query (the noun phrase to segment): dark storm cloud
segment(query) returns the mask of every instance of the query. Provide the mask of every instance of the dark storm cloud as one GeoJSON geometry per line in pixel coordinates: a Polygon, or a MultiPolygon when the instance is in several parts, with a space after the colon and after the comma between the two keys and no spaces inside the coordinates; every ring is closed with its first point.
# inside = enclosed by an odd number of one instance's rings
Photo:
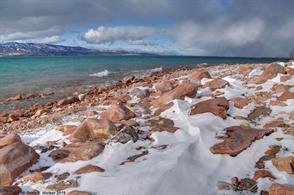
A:
{"type": "MultiPolygon", "coordinates": [[[[78,27],[85,24],[95,24],[97,28],[106,24],[118,21],[125,25],[118,28],[124,31],[125,33],[115,30],[114,40],[110,40],[112,36],[99,35],[90,38],[93,43],[100,43],[104,40],[111,42],[121,38],[129,42],[128,35],[132,38],[144,39],[143,35],[137,37],[132,34],[134,29],[138,30],[135,26],[139,28],[154,28],[153,33],[160,32],[161,36],[167,36],[182,48],[191,52],[194,48],[195,54],[202,50],[201,54],[214,55],[257,56],[286,56],[294,51],[294,14],[293,10],[294,4],[294,0],[185,0],[181,1],[177,0],[65,0],[0,0],[0,40],[18,40],[56,36],[70,28],[78,27]],[[129,25],[133,29],[126,30],[129,25]]],[[[107,33],[113,33],[113,27],[107,33]]]]}

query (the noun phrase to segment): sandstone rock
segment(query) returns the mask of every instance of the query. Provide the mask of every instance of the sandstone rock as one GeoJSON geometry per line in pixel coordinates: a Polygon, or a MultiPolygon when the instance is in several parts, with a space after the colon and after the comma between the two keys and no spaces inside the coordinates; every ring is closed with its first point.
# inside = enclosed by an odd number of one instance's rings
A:
{"type": "Polygon", "coordinates": [[[16,177],[20,175],[20,174],[38,161],[39,157],[39,155],[30,147],[20,142],[16,142],[0,149],[0,185],[1,186],[11,185],[16,177]]]}
{"type": "Polygon", "coordinates": [[[251,81],[252,82],[257,84],[261,84],[266,82],[267,80],[272,79],[277,76],[278,73],[285,74],[286,72],[285,68],[284,67],[280,65],[275,63],[276,64],[272,64],[267,67],[266,68],[262,74],[258,76],[252,78],[251,81]]]}
{"type": "Polygon", "coordinates": [[[79,191],[76,190],[72,191],[66,194],[69,195],[93,195],[91,193],[83,191],[79,191]]]}
{"type": "Polygon", "coordinates": [[[76,171],[75,170],[75,174],[79,174],[77,175],[83,174],[95,172],[102,172],[106,171],[102,168],[94,165],[88,164],[90,165],[87,165],[81,168],[76,171]]]}
{"type": "Polygon", "coordinates": [[[86,111],[84,114],[84,116],[88,117],[92,117],[97,115],[98,113],[95,111],[86,111]]]}
{"type": "Polygon", "coordinates": [[[47,179],[51,177],[52,175],[53,174],[48,172],[46,173],[39,172],[36,172],[29,174],[22,177],[21,180],[23,180],[25,182],[31,182],[35,183],[46,180],[47,179]]]}
{"type": "Polygon", "coordinates": [[[127,126],[129,127],[125,127],[120,130],[112,139],[114,142],[119,142],[124,144],[132,140],[134,142],[136,142],[139,138],[138,133],[137,135],[137,130],[131,126],[127,126]]]}
{"type": "Polygon", "coordinates": [[[174,122],[172,120],[165,118],[160,117],[156,117],[152,119],[151,119],[145,123],[149,126],[150,126],[150,131],[154,132],[157,131],[161,132],[163,131],[167,131],[172,133],[176,131],[179,128],[174,127],[174,122]]]}
{"type": "Polygon", "coordinates": [[[65,136],[66,135],[69,135],[73,133],[77,128],[77,126],[73,125],[64,125],[60,126],[57,128],[58,130],[63,132],[65,136]]]}
{"type": "Polygon", "coordinates": [[[172,81],[168,80],[165,80],[161,82],[154,85],[154,86],[156,90],[157,91],[161,91],[159,92],[163,93],[167,92],[173,89],[174,87],[174,83],[172,81]]]}
{"type": "Polygon", "coordinates": [[[217,78],[213,80],[208,82],[203,86],[205,87],[209,87],[211,91],[215,91],[216,89],[220,89],[224,88],[230,84],[226,81],[220,78],[217,78]]]}
{"type": "Polygon", "coordinates": [[[126,161],[122,162],[121,165],[123,165],[130,162],[133,162],[137,159],[141,157],[149,154],[149,151],[147,150],[143,151],[142,153],[128,157],[126,161]]]}
{"type": "Polygon", "coordinates": [[[257,107],[248,115],[247,119],[251,121],[252,121],[256,120],[260,118],[260,116],[266,116],[270,115],[271,111],[271,109],[264,106],[259,106],[261,107],[257,107]]]}
{"type": "Polygon", "coordinates": [[[101,144],[96,142],[88,142],[86,143],[77,143],[69,144],[64,147],[60,149],[54,150],[56,151],[51,152],[49,156],[53,158],[53,160],[63,163],[68,162],[75,162],[79,160],[89,160],[96,156],[102,152],[105,146],[101,144]]]}
{"type": "Polygon", "coordinates": [[[203,78],[208,78],[208,79],[212,78],[210,74],[207,70],[197,70],[190,76],[190,80],[194,82],[198,82],[200,83],[203,78]]]}
{"type": "Polygon", "coordinates": [[[285,185],[274,183],[270,188],[269,195],[294,195],[294,188],[292,187],[287,186],[285,185]]]}
{"type": "Polygon", "coordinates": [[[108,119],[110,121],[115,123],[120,121],[123,120],[128,120],[135,117],[136,115],[128,108],[122,104],[115,104],[111,106],[105,111],[101,114],[101,119],[108,119]]]}
{"type": "Polygon", "coordinates": [[[225,118],[226,118],[227,114],[227,111],[229,107],[228,102],[224,97],[218,97],[220,98],[211,99],[204,101],[198,103],[192,106],[191,111],[191,115],[199,114],[209,112],[220,117],[225,118]]]}
{"type": "Polygon", "coordinates": [[[68,181],[62,181],[55,184],[49,185],[48,185],[46,189],[48,190],[55,191],[60,191],[70,188],[74,188],[78,186],[77,180],[70,180],[68,181]]]}
{"type": "Polygon", "coordinates": [[[287,74],[292,75],[294,75],[294,69],[292,68],[288,68],[287,70],[287,74]]]}
{"type": "Polygon", "coordinates": [[[70,175],[70,173],[69,172],[65,172],[59,175],[55,175],[55,177],[57,180],[57,182],[67,179],[70,175]]]}
{"type": "Polygon", "coordinates": [[[294,174],[294,156],[290,156],[286,157],[277,157],[273,159],[272,160],[273,165],[280,171],[284,171],[290,174],[294,174]]]}
{"type": "Polygon", "coordinates": [[[282,93],[289,90],[289,86],[287,86],[283,84],[276,84],[270,89],[274,92],[277,93],[282,93]]]}
{"type": "Polygon", "coordinates": [[[22,191],[20,187],[16,186],[0,186],[0,195],[19,195],[22,191]]]}
{"type": "Polygon", "coordinates": [[[280,77],[280,82],[284,82],[293,78],[292,77],[291,75],[284,75],[280,77]]]}
{"type": "Polygon", "coordinates": [[[83,142],[89,140],[102,139],[106,138],[111,135],[114,134],[117,130],[114,124],[110,121],[106,119],[101,119],[87,118],[89,119],[85,119],[75,130],[71,135],[70,139],[73,141],[81,141],[83,142]]]}
{"type": "Polygon", "coordinates": [[[294,93],[289,91],[288,89],[287,91],[285,91],[282,95],[278,97],[278,100],[283,101],[285,101],[289,99],[294,99],[294,93]]]}
{"type": "Polygon", "coordinates": [[[75,96],[71,96],[71,97],[66,98],[62,100],[58,101],[57,105],[60,106],[64,106],[70,104],[72,104],[79,101],[79,98],[75,96]]]}
{"type": "Polygon", "coordinates": [[[263,136],[271,134],[274,130],[260,129],[255,129],[250,127],[242,126],[233,126],[225,129],[227,135],[220,138],[223,139],[223,142],[215,144],[215,145],[210,148],[210,151],[214,154],[228,154],[232,156],[236,156],[251,145],[251,143],[255,141],[256,140],[261,139],[263,136]]]}
{"type": "Polygon", "coordinates": [[[269,129],[275,129],[279,127],[284,128],[286,128],[291,127],[283,121],[281,120],[276,120],[274,121],[273,121],[264,125],[264,128],[269,129]]]}
{"type": "Polygon", "coordinates": [[[245,98],[237,97],[239,98],[234,98],[230,100],[234,103],[234,106],[240,109],[244,108],[246,106],[250,103],[248,99],[249,98],[245,98]]]}
{"type": "Polygon", "coordinates": [[[269,171],[265,170],[258,170],[256,171],[255,172],[253,178],[253,180],[257,180],[261,178],[269,178],[274,180],[275,179],[277,178],[273,176],[269,171]]]}
{"type": "Polygon", "coordinates": [[[14,143],[21,142],[21,138],[15,133],[11,133],[0,139],[0,149],[4,147],[14,143]]]}
{"type": "Polygon", "coordinates": [[[158,108],[154,113],[155,116],[158,116],[163,112],[167,110],[173,106],[175,104],[172,102],[169,103],[164,105],[158,108]]]}
{"type": "Polygon", "coordinates": [[[184,99],[186,96],[191,98],[195,96],[197,92],[198,87],[196,85],[189,83],[182,83],[174,89],[170,91],[165,93],[159,98],[153,101],[153,105],[157,107],[163,106],[168,103],[175,99],[184,99]]]}
{"type": "Polygon", "coordinates": [[[271,106],[280,106],[285,107],[283,106],[288,106],[288,104],[284,102],[280,101],[273,101],[271,100],[269,104],[271,106]]]}

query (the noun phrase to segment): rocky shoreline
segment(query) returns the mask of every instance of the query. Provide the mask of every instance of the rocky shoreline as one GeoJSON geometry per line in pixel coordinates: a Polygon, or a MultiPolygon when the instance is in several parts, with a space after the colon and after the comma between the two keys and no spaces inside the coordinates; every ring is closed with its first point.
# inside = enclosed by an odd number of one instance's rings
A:
{"type": "MultiPolygon", "coordinates": [[[[75,93],[64,99],[42,105],[38,104],[27,110],[16,110],[0,115],[0,168],[0,194],[37,193],[47,191],[64,191],[72,195],[85,195],[98,193],[119,194],[160,194],[165,193],[184,194],[232,194],[242,192],[276,195],[281,194],[294,194],[294,188],[290,186],[294,179],[294,148],[292,143],[294,139],[294,61],[284,63],[223,65],[194,68],[183,68],[164,70],[143,78],[130,77],[109,87],[92,88],[86,93],[75,93]],[[183,180],[183,182],[174,182],[173,177],[183,180]],[[161,184],[149,181],[151,177],[161,184]],[[123,185],[116,182],[130,181],[123,185]],[[117,188],[111,188],[112,185],[117,185],[117,188]]],[[[19,95],[5,101],[19,101],[41,97],[37,94],[23,96],[19,95]]]]}

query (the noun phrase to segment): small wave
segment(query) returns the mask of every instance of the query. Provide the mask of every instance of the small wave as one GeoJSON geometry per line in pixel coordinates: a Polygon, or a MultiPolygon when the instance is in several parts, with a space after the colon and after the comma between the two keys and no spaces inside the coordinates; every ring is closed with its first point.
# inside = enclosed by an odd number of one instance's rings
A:
{"type": "Polygon", "coordinates": [[[111,73],[107,70],[105,70],[103,71],[91,74],[88,76],[97,77],[105,77],[109,75],[111,73]]]}
{"type": "Polygon", "coordinates": [[[157,72],[161,72],[163,70],[162,67],[158,67],[158,68],[151,69],[150,72],[152,73],[157,72]]]}

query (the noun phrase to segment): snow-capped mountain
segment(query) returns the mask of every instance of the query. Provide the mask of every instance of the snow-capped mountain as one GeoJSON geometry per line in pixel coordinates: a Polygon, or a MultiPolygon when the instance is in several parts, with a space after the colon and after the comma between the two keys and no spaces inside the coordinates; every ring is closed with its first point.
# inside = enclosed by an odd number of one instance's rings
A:
{"type": "Polygon", "coordinates": [[[145,53],[129,51],[121,50],[101,50],[91,49],[80,47],[67,46],[57,45],[48,44],[28,43],[9,42],[7,43],[0,44],[0,56],[66,56],[89,55],[140,55],[145,53]]]}

